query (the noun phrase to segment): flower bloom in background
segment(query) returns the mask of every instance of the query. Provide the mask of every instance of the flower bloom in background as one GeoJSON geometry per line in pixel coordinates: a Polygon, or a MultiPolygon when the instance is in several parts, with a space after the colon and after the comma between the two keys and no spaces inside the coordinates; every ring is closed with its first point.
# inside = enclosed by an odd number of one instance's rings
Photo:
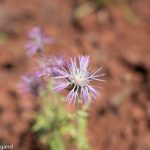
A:
{"type": "Polygon", "coordinates": [[[43,33],[41,28],[39,27],[34,27],[30,33],[29,31],[28,38],[29,36],[29,40],[28,42],[25,46],[26,50],[27,48],[27,53],[28,55],[32,55],[38,52],[43,52],[44,50],[44,44],[50,44],[54,43],[54,38],[50,37],[48,37],[43,33]]]}
{"type": "Polygon", "coordinates": [[[21,80],[22,79],[19,85],[19,89],[20,87],[21,89],[24,93],[30,94],[34,96],[38,96],[39,94],[39,90],[44,87],[44,83],[43,82],[37,75],[38,74],[28,74],[30,75],[26,75],[22,76],[21,80]]]}
{"type": "Polygon", "coordinates": [[[49,57],[43,56],[42,57],[39,62],[39,66],[40,66],[38,69],[38,75],[41,77],[47,78],[54,77],[58,75],[60,74],[58,73],[57,70],[58,69],[62,67],[65,67],[67,65],[67,61],[65,60],[63,56],[53,56],[49,57]]]}
{"type": "Polygon", "coordinates": [[[87,103],[91,101],[96,98],[99,94],[99,93],[94,86],[91,85],[91,81],[104,81],[103,79],[99,79],[99,77],[101,77],[105,75],[106,74],[98,74],[98,73],[102,68],[94,72],[90,72],[88,67],[90,61],[89,56],[79,56],[79,60],[78,64],[76,58],[72,59],[71,58],[70,65],[69,64],[67,68],[62,67],[62,68],[57,70],[59,74],[56,78],[56,85],[54,89],[57,91],[61,91],[69,88],[70,90],[69,94],[67,96],[67,102],[75,104],[79,98],[80,99],[81,99],[83,103],[87,103]]]}

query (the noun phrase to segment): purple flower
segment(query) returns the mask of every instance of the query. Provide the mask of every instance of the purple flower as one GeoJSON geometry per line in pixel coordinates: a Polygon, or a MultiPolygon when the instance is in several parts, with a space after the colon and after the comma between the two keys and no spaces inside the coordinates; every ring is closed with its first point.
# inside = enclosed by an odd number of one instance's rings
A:
{"type": "Polygon", "coordinates": [[[22,76],[21,80],[22,78],[22,80],[20,84],[19,85],[19,89],[20,87],[22,91],[26,93],[30,94],[34,96],[38,96],[39,94],[39,90],[44,87],[44,83],[43,82],[37,75],[38,74],[30,74],[22,76]]]}
{"type": "Polygon", "coordinates": [[[60,74],[57,72],[57,68],[58,69],[61,67],[65,67],[67,65],[66,61],[63,56],[55,56],[47,57],[43,56],[40,60],[39,63],[41,64],[39,64],[40,66],[38,70],[38,74],[39,76],[43,76],[45,78],[54,77],[60,74]]]}
{"type": "Polygon", "coordinates": [[[34,27],[30,33],[28,34],[29,40],[27,44],[26,43],[25,47],[27,50],[28,55],[32,55],[38,52],[43,52],[44,50],[44,44],[50,44],[54,43],[54,39],[51,37],[44,36],[46,35],[43,33],[41,28],[39,27],[34,27]]]}
{"type": "Polygon", "coordinates": [[[89,101],[93,101],[99,94],[99,93],[94,86],[91,85],[91,81],[103,81],[105,80],[101,79],[98,78],[104,76],[104,74],[98,74],[98,73],[101,69],[101,68],[98,70],[94,72],[90,72],[88,67],[90,61],[89,56],[79,56],[79,63],[77,63],[76,58],[72,59],[71,58],[70,64],[67,69],[62,67],[62,68],[57,70],[60,75],[56,77],[55,76],[56,81],[56,85],[54,89],[57,91],[61,91],[65,89],[69,89],[70,91],[68,95],[67,96],[67,102],[75,104],[77,100],[77,99],[81,99],[83,103],[88,103],[89,101]]]}

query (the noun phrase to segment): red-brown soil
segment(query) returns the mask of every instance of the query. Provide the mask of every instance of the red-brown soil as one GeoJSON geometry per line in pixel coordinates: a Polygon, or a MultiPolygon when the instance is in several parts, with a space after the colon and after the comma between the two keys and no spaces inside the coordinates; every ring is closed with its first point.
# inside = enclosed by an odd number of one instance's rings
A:
{"type": "Polygon", "coordinates": [[[47,47],[47,53],[56,53],[63,52],[66,57],[74,56],[80,54],[86,54],[90,56],[92,61],[92,68],[96,69],[102,66],[106,75],[106,82],[102,85],[103,89],[100,96],[90,108],[88,124],[88,134],[90,142],[94,150],[150,150],[150,0],[129,0],[116,5],[110,5],[105,8],[97,10],[81,20],[77,20],[73,19],[73,12],[76,6],[83,3],[78,0],[42,0],[0,0],[0,144],[13,144],[15,150],[33,150],[44,149],[42,145],[37,141],[34,135],[30,130],[32,124],[37,101],[20,95],[16,86],[19,81],[21,75],[33,67],[34,62],[27,57],[25,53],[24,46],[26,39],[26,35],[31,28],[37,25],[42,26],[47,34],[54,36],[57,40],[56,44],[47,47]],[[130,12],[128,15],[128,9],[134,13],[134,18],[130,12]],[[105,15],[105,18],[100,17],[105,15]]]}

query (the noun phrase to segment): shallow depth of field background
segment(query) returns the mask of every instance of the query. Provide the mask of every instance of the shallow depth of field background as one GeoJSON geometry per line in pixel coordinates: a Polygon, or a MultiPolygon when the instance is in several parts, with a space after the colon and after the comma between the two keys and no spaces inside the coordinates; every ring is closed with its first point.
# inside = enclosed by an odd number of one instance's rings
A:
{"type": "Polygon", "coordinates": [[[56,43],[47,47],[46,54],[58,54],[63,52],[66,58],[73,56],[77,56],[81,54],[89,55],[92,61],[91,68],[96,69],[103,67],[106,74],[106,83],[102,85],[103,89],[100,96],[90,108],[87,133],[90,142],[94,150],[150,150],[150,0],[111,0],[83,17],[79,16],[86,11],[84,11],[80,14],[75,13],[77,7],[85,4],[87,0],[0,0],[0,143],[13,144],[15,150],[44,150],[44,146],[38,141],[30,129],[32,125],[37,102],[29,97],[20,95],[16,86],[19,81],[21,75],[27,72],[33,65],[35,60],[31,60],[26,56],[24,46],[26,42],[28,32],[35,26],[41,26],[47,35],[50,35],[56,38],[56,43]]]}

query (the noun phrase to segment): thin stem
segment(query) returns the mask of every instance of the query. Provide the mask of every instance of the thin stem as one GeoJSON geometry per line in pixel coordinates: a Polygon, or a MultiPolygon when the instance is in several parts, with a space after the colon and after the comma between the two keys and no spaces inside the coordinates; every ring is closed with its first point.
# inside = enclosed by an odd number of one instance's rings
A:
{"type": "Polygon", "coordinates": [[[80,135],[79,131],[80,133],[79,126],[80,125],[79,118],[79,112],[80,108],[79,101],[77,101],[76,106],[76,134],[77,132],[76,138],[77,146],[77,150],[79,150],[79,140],[78,135],[80,135]]]}

